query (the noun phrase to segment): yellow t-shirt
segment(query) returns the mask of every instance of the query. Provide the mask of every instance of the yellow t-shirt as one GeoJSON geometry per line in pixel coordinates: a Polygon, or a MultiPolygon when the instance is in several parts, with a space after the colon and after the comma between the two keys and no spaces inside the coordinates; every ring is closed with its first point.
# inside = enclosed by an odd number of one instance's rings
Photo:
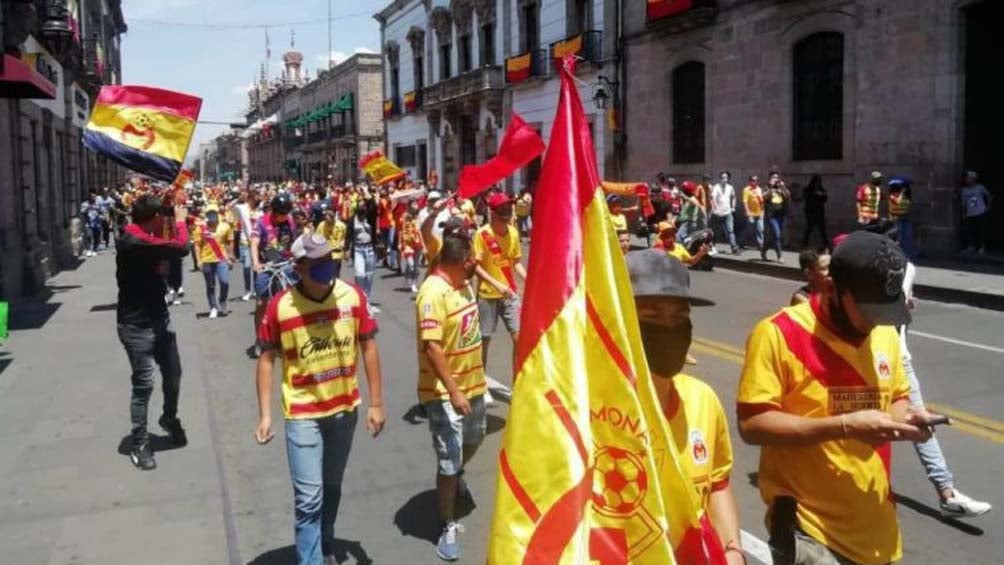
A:
{"type": "Polygon", "coordinates": [[[346,232],[346,225],[336,218],[333,223],[324,220],[317,225],[317,232],[326,238],[333,251],[332,258],[336,260],[341,260],[344,256],[344,248],[346,232]]]}
{"type": "Polygon", "coordinates": [[[469,398],[484,394],[486,386],[482,357],[482,342],[477,304],[469,284],[456,288],[440,275],[433,273],[422,284],[416,299],[419,368],[418,395],[421,403],[448,399],[449,395],[424,350],[424,341],[436,341],[440,343],[445,353],[452,377],[461,391],[469,398]]]}
{"type": "Polygon", "coordinates": [[[672,256],[676,258],[685,264],[692,261],[693,257],[686,248],[681,244],[675,241],[673,249],[667,251],[668,255],[672,256]]]}
{"type": "Polygon", "coordinates": [[[219,221],[215,231],[211,231],[205,223],[201,223],[194,229],[193,240],[199,264],[223,262],[227,260],[226,249],[233,249],[233,230],[227,222],[219,221]]]}
{"type": "Polygon", "coordinates": [[[710,494],[728,486],[733,460],[733,455],[728,425],[720,400],[712,388],[701,380],[684,374],[679,374],[672,378],[679,400],[674,414],[667,416],[677,450],[678,459],[693,481],[703,508],[708,511],[710,494]]]}
{"type": "Polygon", "coordinates": [[[462,199],[459,205],[459,209],[472,226],[476,225],[476,209],[473,203],[470,199],[462,199]]]}
{"type": "MultiPolygon", "coordinates": [[[[757,324],[748,340],[737,400],[739,417],[768,410],[779,410],[804,417],[819,418],[866,409],[888,410],[893,402],[909,397],[909,386],[902,366],[899,336],[893,327],[879,326],[861,343],[850,343],[833,332],[820,318],[818,297],[809,302],[787,308],[757,324]]],[[[808,534],[832,550],[865,565],[889,563],[901,559],[902,546],[889,475],[890,445],[875,447],[859,440],[845,439],[800,446],[762,446],[758,479],[762,498],[769,507],[777,496],[790,495],[797,499],[797,523],[808,534]]]]}
{"type": "Polygon", "coordinates": [[[615,231],[627,231],[628,227],[627,219],[625,214],[621,213],[622,214],[611,214],[610,217],[612,223],[615,231]]]}
{"type": "MultiPolygon", "coordinates": [[[[472,244],[474,257],[482,268],[494,279],[509,287],[513,291],[517,290],[514,267],[521,257],[521,245],[518,231],[513,225],[507,225],[505,235],[501,236],[495,233],[489,223],[475,233],[472,244]]],[[[483,280],[479,284],[478,289],[479,297],[486,299],[499,299],[503,296],[490,284],[483,280]]]]}
{"type": "Polygon", "coordinates": [[[532,202],[532,197],[528,194],[526,194],[517,198],[514,205],[515,216],[521,218],[529,216],[531,212],[532,202]]]}
{"type": "Polygon", "coordinates": [[[354,409],[360,402],[356,366],[359,342],[373,338],[377,332],[377,324],[370,314],[364,293],[355,286],[336,279],[332,292],[321,302],[310,299],[293,287],[276,296],[270,301],[258,330],[258,340],[263,347],[277,350],[282,361],[283,369],[282,400],[286,419],[315,419],[354,409]]]}
{"type": "Polygon", "coordinates": [[[743,191],[743,200],[746,211],[747,217],[760,217],[764,214],[763,205],[763,196],[762,189],[759,187],[746,186],[743,191]]]}

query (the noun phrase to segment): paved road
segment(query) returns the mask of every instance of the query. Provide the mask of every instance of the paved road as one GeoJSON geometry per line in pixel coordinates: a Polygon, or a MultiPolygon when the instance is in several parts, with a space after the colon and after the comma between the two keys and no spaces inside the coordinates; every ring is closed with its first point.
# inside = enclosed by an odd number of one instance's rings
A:
{"type": "MultiPolygon", "coordinates": [[[[19,309],[15,332],[0,354],[0,531],[1,562],[33,564],[182,563],[292,563],[291,496],[283,441],[259,448],[251,438],[256,416],[252,361],[243,356],[251,334],[250,304],[234,302],[231,316],[214,321],[196,317],[207,310],[201,281],[186,272],[187,302],[171,312],[180,336],[185,369],[181,414],[189,430],[190,444],[186,449],[159,451],[156,472],[137,473],[120,450],[128,428],[128,367],[114,332],[112,257],[105,254],[53,279],[54,293],[47,303],[19,309]]],[[[437,531],[433,494],[434,460],[426,424],[408,417],[415,400],[415,352],[411,295],[395,290],[401,279],[387,277],[376,282],[387,407],[389,425],[382,436],[373,440],[359,427],[349,464],[337,530],[342,558],[349,563],[412,564],[437,563],[432,544],[437,531]]],[[[932,516],[935,498],[908,446],[895,450],[894,480],[900,500],[908,563],[1000,563],[998,548],[1004,543],[1004,494],[999,478],[1004,470],[1004,434],[973,424],[972,432],[956,427],[939,433],[961,489],[995,503],[997,512],[970,524],[942,522],[932,516]]],[[[929,401],[965,411],[967,417],[1000,418],[1004,392],[999,376],[1004,347],[1004,315],[923,302],[917,316],[916,331],[990,347],[982,349],[922,336],[911,340],[929,401]]],[[[794,284],[747,275],[694,273],[694,287],[719,304],[695,311],[695,335],[715,343],[694,346],[701,365],[693,372],[715,385],[727,407],[733,403],[738,369],[736,352],[753,323],[785,301],[794,284]]],[[[494,463],[506,417],[505,404],[490,409],[489,438],[467,473],[479,506],[465,519],[464,563],[484,563],[495,482],[494,463]]],[[[734,478],[745,529],[762,537],[762,504],[748,479],[756,469],[757,450],[743,445],[733,429],[737,460],[734,478]]],[[[489,369],[498,379],[509,380],[509,346],[503,337],[494,344],[489,369]]]]}

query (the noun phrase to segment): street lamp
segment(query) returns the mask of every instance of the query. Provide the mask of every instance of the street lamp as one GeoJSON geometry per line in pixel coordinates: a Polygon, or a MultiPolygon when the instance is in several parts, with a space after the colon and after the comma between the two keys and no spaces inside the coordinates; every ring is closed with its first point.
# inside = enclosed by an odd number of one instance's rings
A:
{"type": "Polygon", "coordinates": [[[612,97],[614,106],[616,110],[618,97],[618,89],[619,83],[608,78],[600,74],[597,78],[597,84],[595,88],[593,99],[598,110],[605,110],[612,96],[606,92],[608,88],[614,92],[612,97]]]}
{"type": "Polygon", "coordinates": [[[49,0],[45,5],[45,19],[41,27],[41,32],[44,37],[50,41],[54,50],[61,53],[68,45],[69,40],[73,35],[73,31],[70,26],[69,21],[69,11],[65,2],[60,0],[49,0]]]}

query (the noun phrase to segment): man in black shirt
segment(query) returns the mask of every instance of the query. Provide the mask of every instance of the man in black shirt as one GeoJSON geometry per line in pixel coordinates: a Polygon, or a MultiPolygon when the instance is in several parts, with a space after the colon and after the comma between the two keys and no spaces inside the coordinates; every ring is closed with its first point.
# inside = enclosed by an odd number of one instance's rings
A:
{"type": "Polygon", "coordinates": [[[131,460],[140,470],[153,470],[156,466],[147,431],[147,408],[154,384],[154,364],[160,367],[164,399],[163,414],[159,420],[159,425],[168,432],[173,442],[180,447],[187,444],[187,438],[177,414],[181,372],[180,358],[164,295],[167,291],[165,279],[169,261],[182,258],[191,250],[186,225],[187,210],[183,205],[165,211],[160,198],[143,194],[132,207],[132,222],[125,226],[120,237],[116,239],[117,284],[119,289],[117,315],[118,334],[127,354],[132,370],[131,422],[132,430],[131,460]],[[172,239],[163,239],[165,222],[175,221],[172,239]],[[173,211],[173,218],[166,217],[173,211]]]}

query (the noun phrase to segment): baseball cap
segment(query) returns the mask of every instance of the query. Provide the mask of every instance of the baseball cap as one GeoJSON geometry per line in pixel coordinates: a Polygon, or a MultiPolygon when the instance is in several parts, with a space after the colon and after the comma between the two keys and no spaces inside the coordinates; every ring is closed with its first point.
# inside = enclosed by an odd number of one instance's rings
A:
{"type": "Polygon", "coordinates": [[[634,297],[658,297],[687,299],[691,305],[696,306],[713,305],[712,301],[692,296],[690,292],[690,277],[686,266],[676,258],[662,251],[649,249],[627,252],[626,260],[634,297]]]}
{"type": "Polygon", "coordinates": [[[331,256],[332,250],[326,238],[318,233],[300,235],[291,246],[291,251],[295,260],[308,259],[317,259],[331,256]]]}
{"type": "Polygon", "coordinates": [[[883,178],[883,174],[879,171],[876,170],[871,172],[871,178],[874,180],[878,180],[883,178]]]}
{"type": "Polygon", "coordinates": [[[428,199],[431,200],[437,200],[442,198],[442,194],[441,192],[436,190],[433,190],[428,193],[428,199]]]}
{"type": "Polygon", "coordinates": [[[657,233],[661,235],[663,233],[671,230],[675,232],[677,227],[672,223],[668,221],[662,221],[657,226],[657,233]]]}
{"type": "Polygon", "coordinates": [[[499,192],[495,192],[488,197],[487,203],[488,207],[494,210],[500,207],[511,203],[509,196],[504,193],[499,192]]]}
{"type": "Polygon", "coordinates": [[[848,235],[837,245],[831,258],[830,273],[838,289],[849,291],[861,312],[874,324],[898,326],[910,323],[911,315],[907,305],[903,287],[907,261],[901,249],[890,239],[881,235],[865,231],[857,231],[848,235]]]}

